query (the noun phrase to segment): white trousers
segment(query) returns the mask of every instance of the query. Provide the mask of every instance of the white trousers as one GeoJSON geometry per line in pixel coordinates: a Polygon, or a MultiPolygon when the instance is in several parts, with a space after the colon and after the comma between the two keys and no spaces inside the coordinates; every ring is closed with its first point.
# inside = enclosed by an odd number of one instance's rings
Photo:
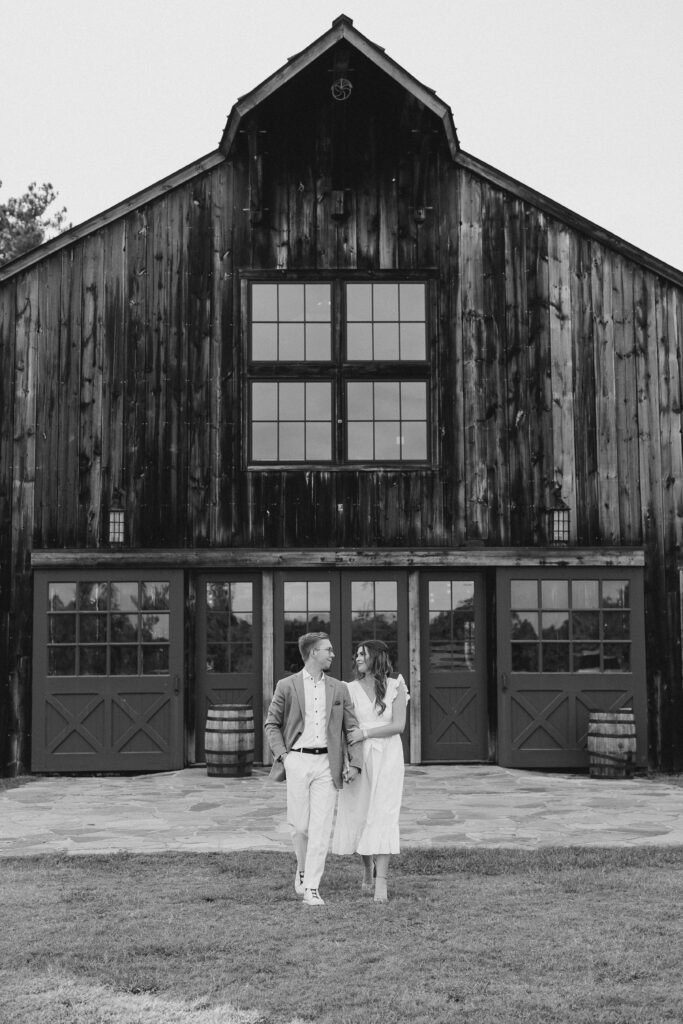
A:
{"type": "Polygon", "coordinates": [[[317,889],[323,873],[330,840],[337,795],[332,778],[327,754],[312,755],[289,751],[285,763],[287,794],[287,818],[297,859],[298,870],[304,871],[304,887],[317,889]]]}

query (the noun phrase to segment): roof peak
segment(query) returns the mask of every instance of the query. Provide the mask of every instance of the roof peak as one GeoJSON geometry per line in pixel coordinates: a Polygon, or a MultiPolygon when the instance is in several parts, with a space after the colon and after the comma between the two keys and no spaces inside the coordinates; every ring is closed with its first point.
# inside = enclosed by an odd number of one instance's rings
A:
{"type": "Polygon", "coordinates": [[[456,157],[459,145],[450,107],[437,96],[434,90],[422,83],[386,54],[385,50],[354,28],[352,19],[341,13],[332,23],[331,28],[298,53],[288,58],[286,63],[255,88],[238,99],[230,111],[219,147],[227,156],[231,149],[243,118],[321,56],[343,39],[354,47],[378,68],[409,92],[441,121],[452,157],[456,157]]]}

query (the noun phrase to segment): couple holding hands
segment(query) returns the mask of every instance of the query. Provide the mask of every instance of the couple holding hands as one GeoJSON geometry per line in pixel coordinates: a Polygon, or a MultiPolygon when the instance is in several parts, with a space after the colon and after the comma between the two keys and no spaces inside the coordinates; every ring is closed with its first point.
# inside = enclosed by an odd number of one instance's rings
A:
{"type": "Polygon", "coordinates": [[[400,853],[399,818],[403,787],[404,766],[401,734],[405,728],[408,693],[402,676],[393,674],[387,647],[382,641],[370,640],[358,644],[354,658],[354,680],[346,683],[325,674],[332,664],[334,653],[328,634],[319,632],[302,635],[298,640],[304,670],[278,681],[264,726],[275,759],[270,778],[287,783],[287,816],[297,862],[294,886],[306,906],[324,906],[319,890],[337,808],[331,849],[335,854],[360,854],[363,862],[362,890],[373,894],[376,902],[387,902],[387,874],[390,855],[400,853]]]}

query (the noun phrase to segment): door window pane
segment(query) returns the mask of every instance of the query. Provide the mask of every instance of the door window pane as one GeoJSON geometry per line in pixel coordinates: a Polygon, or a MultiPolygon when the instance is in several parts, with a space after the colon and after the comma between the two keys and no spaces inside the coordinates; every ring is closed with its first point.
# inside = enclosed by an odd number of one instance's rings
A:
{"type": "Polygon", "coordinates": [[[246,581],[222,581],[212,580],[205,583],[206,615],[206,636],[207,642],[206,671],[212,673],[251,672],[253,667],[253,583],[246,581]]]}
{"type": "Polygon", "coordinates": [[[302,662],[298,646],[298,638],[308,632],[324,632],[329,634],[331,623],[331,603],[330,584],[326,581],[285,581],[283,589],[284,617],[284,651],[286,671],[295,672],[301,670],[302,662]]]}
{"type": "Polygon", "coordinates": [[[474,581],[453,580],[449,581],[428,581],[429,607],[429,666],[436,671],[475,671],[475,628],[474,581]]]}
{"type": "Polygon", "coordinates": [[[398,620],[398,588],[395,580],[357,580],[351,582],[351,637],[354,648],[364,640],[377,639],[387,643],[392,664],[396,666],[398,654],[397,624],[398,620]]]}
{"type": "Polygon", "coordinates": [[[536,580],[513,580],[510,585],[512,665],[514,671],[555,673],[560,672],[593,673],[630,671],[631,619],[629,607],[629,584],[627,580],[597,579],[540,579],[540,589],[536,580]],[[541,641],[534,653],[531,641],[537,638],[541,641]]]}
{"type": "Polygon", "coordinates": [[[48,674],[52,676],[65,675],[89,676],[157,674],[161,671],[168,672],[170,636],[170,585],[168,581],[119,580],[102,579],[95,582],[87,580],[48,585],[48,604],[51,610],[47,624],[48,654],[48,674]],[[143,653],[147,645],[155,649],[148,656],[143,653]],[[69,611],[58,611],[63,606],[69,611]]]}

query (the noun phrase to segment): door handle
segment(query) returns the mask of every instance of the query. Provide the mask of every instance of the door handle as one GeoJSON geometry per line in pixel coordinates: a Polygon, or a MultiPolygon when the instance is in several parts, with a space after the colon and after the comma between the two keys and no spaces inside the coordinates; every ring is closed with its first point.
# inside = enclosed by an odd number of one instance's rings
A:
{"type": "Polygon", "coordinates": [[[506,692],[508,688],[508,676],[507,672],[503,672],[501,676],[501,686],[502,692],[506,692]]]}
{"type": "Polygon", "coordinates": [[[174,695],[178,695],[180,692],[180,681],[179,676],[177,673],[174,677],[174,695]]]}

